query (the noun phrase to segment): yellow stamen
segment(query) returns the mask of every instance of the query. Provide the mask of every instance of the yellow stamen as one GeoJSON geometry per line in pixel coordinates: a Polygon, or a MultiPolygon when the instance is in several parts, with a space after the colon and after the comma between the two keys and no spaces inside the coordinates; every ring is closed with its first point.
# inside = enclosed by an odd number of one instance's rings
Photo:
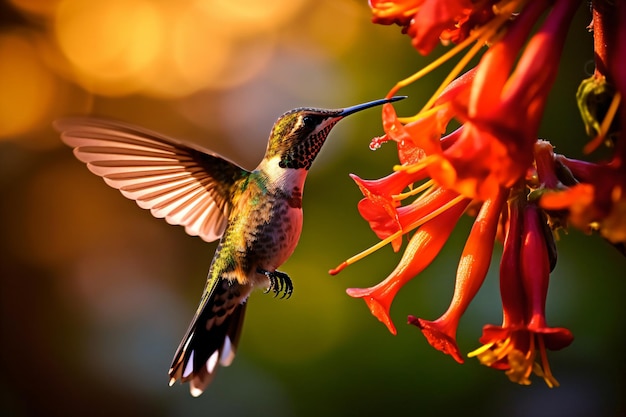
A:
{"type": "Polygon", "coordinates": [[[490,366],[502,359],[508,356],[515,346],[511,337],[508,337],[501,341],[489,343],[469,353],[467,357],[477,357],[481,364],[488,366],[490,366]]]}
{"type": "Polygon", "coordinates": [[[539,347],[541,358],[541,362],[542,374],[540,374],[535,371],[535,373],[542,377],[546,383],[550,388],[558,387],[560,385],[556,379],[552,374],[549,364],[544,340],[542,336],[538,336],[539,342],[539,347]]]}
{"type": "Polygon", "coordinates": [[[497,347],[494,351],[498,359],[499,360],[504,358],[508,356],[508,355],[515,347],[515,345],[511,337],[507,337],[504,341],[498,344],[497,343],[497,347]]]}
{"type": "Polygon", "coordinates": [[[471,33],[465,40],[448,51],[440,57],[412,75],[398,82],[390,91],[387,95],[390,97],[396,94],[398,90],[411,84],[440,66],[464,49],[477,39],[480,31],[476,31],[471,33]]]}
{"type": "Polygon", "coordinates": [[[429,117],[433,114],[444,108],[449,106],[448,103],[436,106],[427,110],[422,110],[415,115],[410,117],[399,117],[398,120],[400,123],[405,124],[417,121],[429,117]]]}
{"type": "Polygon", "coordinates": [[[471,358],[472,357],[480,356],[490,349],[496,343],[492,342],[484,345],[468,353],[467,356],[471,358]]]}
{"type": "Polygon", "coordinates": [[[620,104],[621,100],[621,94],[617,91],[613,97],[613,98],[605,116],[600,126],[600,129],[596,137],[584,146],[583,151],[586,155],[592,152],[599,146],[603,143],[605,139],[609,129],[614,119],[620,104]]]}
{"type": "Polygon", "coordinates": [[[423,191],[431,187],[435,184],[433,179],[429,180],[423,184],[407,192],[398,194],[397,195],[393,195],[392,198],[395,201],[400,201],[412,196],[419,194],[423,191]]]}
{"type": "Polygon", "coordinates": [[[529,347],[526,354],[516,349],[512,349],[507,355],[510,368],[505,373],[511,381],[523,385],[530,385],[531,383],[529,376],[533,372],[535,365],[536,350],[535,343],[535,336],[531,335],[529,342],[529,347]]]}
{"type": "Polygon", "coordinates": [[[471,44],[477,40],[476,44],[470,50],[453,69],[427,103],[422,110],[427,109],[434,103],[441,92],[462,70],[467,64],[478,52],[482,47],[486,43],[493,40],[493,36],[497,34],[499,30],[510,18],[513,13],[524,5],[529,0],[515,0],[511,1],[505,0],[499,4],[495,5],[493,9],[496,14],[492,20],[486,24],[472,31],[467,38],[445,53],[440,57],[414,74],[399,82],[391,89],[388,95],[390,97],[396,94],[398,90],[409,85],[437,68],[449,60],[471,44]]]}
{"type": "Polygon", "coordinates": [[[476,43],[463,57],[455,66],[452,70],[447,76],[420,111],[420,113],[425,110],[430,108],[440,95],[445,88],[456,78],[469,62],[480,50],[483,46],[485,42],[482,41],[484,37],[481,37],[481,41],[476,43]]]}
{"type": "Polygon", "coordinates": [[[520,351],[515,349],[513,349],[508,356],[508,360],[510,368],[505,373],[511,381],[523,385],[530,385],[531,381],[527,378],[532,368],[532,362],[529,363],[527,356],[520,351]]]}
{"type": "Polygon", "coordinates": [[[535,341],[535,337],[531,335],[530,342],[530,346],[526,356],[528,365],[525,373],[525,377],[528,378],[532,372],[532,365],[535,361],[536,353],[535,341]]]}
{"type": "Polygon", "coordinates": [[[404,9],[405,6],[403,7],[399,5],[387,2],[380,6],[387,6],[385,7],[379,7],[374,9],[374,15],[381,18],[385,18],[396,15],[400,14],[404,16],[411,16],[417,13],[419,6],[415,6],[412,8],[404,9]]]}
{"type": "Polygon", "coordinates": [[[413,164],[405,165],[395,165],[393,168],[394,171],[405,171],[409,174],[413,174],[423,169],[438,157],[435,155],[430,155],[425,157],[418,162],[413,164]]]}
{"type": "Polygon", "coordinates": [[[415,229],[466,199],[466,197],[460,195],[418,220],[408,228],[399,230],[381,241],[356,255],[355,255],[343,262],[337,267],[329,271],[330,275],[335,275],[349,265],[353,264],[371,254],[390,243],[404,234],[409,232],[415,229]]]}

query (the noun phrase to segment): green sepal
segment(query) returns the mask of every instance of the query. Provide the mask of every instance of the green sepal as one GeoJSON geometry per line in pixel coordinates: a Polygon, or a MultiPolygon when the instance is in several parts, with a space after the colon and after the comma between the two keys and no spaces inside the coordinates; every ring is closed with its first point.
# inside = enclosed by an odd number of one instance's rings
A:
{"type": "Polygon", "coordinates": [[[587,133],[590,137],[594,137],[599,134],[601,124],[606,114],[615,93],[613,86],[609,85],[604,77],[591,76],[581,82],[577,91],[576,96],[577,104],[587,133]]]}

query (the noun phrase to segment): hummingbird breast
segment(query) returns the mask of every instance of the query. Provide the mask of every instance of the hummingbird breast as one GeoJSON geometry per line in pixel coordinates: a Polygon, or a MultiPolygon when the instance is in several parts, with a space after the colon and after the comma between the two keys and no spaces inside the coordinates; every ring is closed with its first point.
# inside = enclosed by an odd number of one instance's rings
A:
{"type": "Polygon", "coordinates": [[[300,237],[302,226],[301,191],[295,189],[289,194],[278,194],[260,204],[259,210],[252,211],[250,221],[259,225],[249,236],[255,243],[252,248],[252,256],[257,259],[258,267],[270,271],[274,271],[288,259],[294,251],[300,237]]]}
{"type": "Polygon", "coordinates": [[[302,211],[302,191],[307,170],[277,168],[275,171],[262,169],[257,169],[241,184],[233,200],[234,209],[231,213],[228,226],[221,242],[221,255],[229,252],[234,275],[229,278],[238,280],[240,284],[250,284],[256,287],[268,287],[268,278],[257,270],[273,272],[289,258],[294,251],[300,237],[303,222],[302,211]]]}

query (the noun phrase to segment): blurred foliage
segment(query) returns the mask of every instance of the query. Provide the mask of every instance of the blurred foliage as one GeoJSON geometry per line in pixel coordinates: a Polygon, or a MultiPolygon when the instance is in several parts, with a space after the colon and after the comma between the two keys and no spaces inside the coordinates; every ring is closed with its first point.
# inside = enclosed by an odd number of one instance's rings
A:
{"type": "MultiPolygon", "coordinates": [[[[383,130],[375,110],[358,114],[336,127],[310,174],[304,202],[305,222],[301,244],[283,268],[294,279],[295,293],[288,301],[257,293],[252,295],[238,357],[233,366],[222,370],[211,388],[198,400],[189,396],[187,385],[168,388],[166,373],[173,353],[194,311],[215,246],[193,238],[142,211],[85,169],[51,130],[51,120],[67,114],[93,114],[122,119],[206,146],[252,169],[263,155],[270,126],[280,113],[297,106],[340,107],[382,97],[396,81],[412,73],[426,62],[394,28],[371,25],[366,1],[138,0],[97,2],[84,0],[14,0],[0,4],[0,286],[2,370],[0,412],[3,416],[146,415],[305,416],[334,415],[597,416],[624,415],[625,302],[624,257],[600,239],[572,232],[561,237],[559,258],[547,304],[554,325],[569,327],[577,337],[571,348],[551,354],[551,364],[562,387],[550,390],[538,381],[528,388],[511,384],[499,373],[468,359],[463,367],[428,346],[418,330],[401,324],[408,313],[435,319],[449,304],[457,261],[470,224],[460,227],[440,258],[421,276],[401,291],[391,311],[400,329],[396,338],[371,316],[362,301],[345,296],[345,287],[366,287],[383,279],[400,257],[387,248],[332,278],[326,271],[377,240],[355,209],[361,194],[346,174],[353,172],[364,178],[380,178],[397,160],[392,145],[371,154],[367,143],[383,130]]],[[[592,71],[592,38],[585,28],[591,16],[582,8],[575,20],[541,133],[558,144],[558,152],[577,154],[585,141],[574,98],[578,83],[592,71]]],[[[482,325],[500,321],[496,266],[462,322],[458,341],[465,352],[477,347],[482,325]]],[[[441,80],[439,72],[409,92],[412,109],[419,106],[441,80]]]]}

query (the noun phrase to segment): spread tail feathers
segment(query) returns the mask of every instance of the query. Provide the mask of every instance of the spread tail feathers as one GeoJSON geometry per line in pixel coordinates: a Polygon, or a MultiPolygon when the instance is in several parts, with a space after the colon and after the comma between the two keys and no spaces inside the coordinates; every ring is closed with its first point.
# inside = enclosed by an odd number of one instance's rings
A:
{"type": "Polygon", "coordinates": [[[190,393],[196,397],[200,395],[212,381],[217,369],[217,365],[228,366],[232,363],[241,331],[246,306],[245,298],[233,296],[234,294],[239,295],[240,291],[237,285],[229,285],[225,279],[211,295],[210,299],[192,321],[186,336],[182,341],[175,355],[169,373],[171,387],[178,378],[183,382],[190,382],[190,393]]]}

